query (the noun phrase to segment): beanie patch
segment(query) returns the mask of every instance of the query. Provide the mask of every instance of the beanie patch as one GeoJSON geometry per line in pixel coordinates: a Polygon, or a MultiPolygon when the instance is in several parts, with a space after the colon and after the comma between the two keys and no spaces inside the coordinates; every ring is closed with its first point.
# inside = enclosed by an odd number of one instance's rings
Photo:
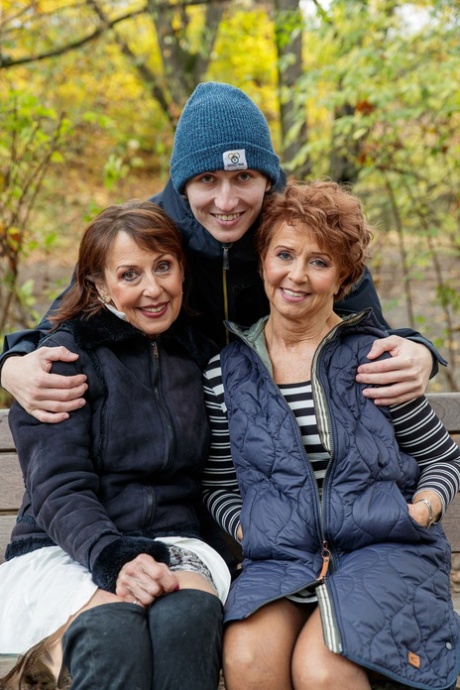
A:
{"type": "Polygon", "coordinates": [[[237,149],[235,150],[225,151],[223,154],[223,169],[226,171],[230,171],[248,169],[248,166],[246,158],[246,149],[237,149]]]}

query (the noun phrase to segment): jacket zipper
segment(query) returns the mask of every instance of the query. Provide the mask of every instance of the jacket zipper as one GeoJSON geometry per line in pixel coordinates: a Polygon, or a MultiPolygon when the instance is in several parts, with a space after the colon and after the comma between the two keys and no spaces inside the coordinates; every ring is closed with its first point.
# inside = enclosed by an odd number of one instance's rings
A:
{"type": "MultiPolygon", "coordinates": [[[[224,315],[225,321],[229,321],[228,296],[228,283],[227,285],[229,266],[229,257],[228,253],[230,248],[232,247],[232,243],[222,243],[223,255],[223,268],[222,272],[223,290],[224,311],[224,315]]],[[[230,336],[229,331],[225,328],[225,334],[226,344],[229,344],[230,340],[230,336]]]]}
{"type": "MultiPolygon", "coordinates": [[[[153,365],[154,373],[154,394],[158,404],[159,413],[165,423],[166,431],[168,439],[168,449],[167,464],[169,465],[175,454],[175,441],[174,430],[170,414],[168,409],[164,402],[164,397],[162,393],[161,381],[160,358],[158,344],[156,340],[152,340],[153,365]]],[[[152,512],[154,503],[152,495],[149,493],[148,509],[147,514],[147,525],[152,517],[152,512]]]]}

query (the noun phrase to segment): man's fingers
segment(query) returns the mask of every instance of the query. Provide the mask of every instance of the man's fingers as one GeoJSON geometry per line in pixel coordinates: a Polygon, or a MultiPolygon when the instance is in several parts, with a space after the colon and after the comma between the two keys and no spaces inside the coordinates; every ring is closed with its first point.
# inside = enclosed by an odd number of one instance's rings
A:
{"type": "Polygon", "coordinates": [[[33,416],[39,421],[43,423],[47,423],[52,424],[59,423],[69,418],[69,413],[50,413],[43,410],[36,409],[28,412],[33,416]]]}
{"type": "MultiPolygon", "coordinates": [[[[67,418],[68,414],[67,413],[77,410],[85,405],[85,400],[82,396],[75,398],[71,395],[71,391],[69,391],[67,396],[64,396],[64,392],[57,390],[55,391],[48,391],[48,394],[54,394],[54,398],[40,397],[42,398],[34,397],[31,401],[29,407],[29,414],[34,414],[40,410],[44,412],[57,413],[66,413],[64,418],[67,418]]],[[[42,395],[46,396],[46,392],[42,391],[42,395]]]]}
{"type": "Polygon", "coordinates": [[[375,362],[370,362],[360,365],[357,369],[358,374],[368,375],[387,374],[393,372],[397,372],[398,378],[403,373],[409,372],[410,375],[413,375],[413,364],[411,361],[401,358],[388,358],[383,360],[379,360],[375,362]]]}
{"type": "Polygon", "coordinates": [[[362,390],[364,397],[371,399],[378,405],[385,406],[394,405],[398,405],[422,396],[424,392],[423,385],[417,385],[412,381],[405,383],[400,383],[389,386],[364,389],[362,390]]]}
{"type": "Polygon", "coordinates": [[[393,357],[399,355],[400,349],[404,343],[404,339],[399,336],[394,335],[384,338],[376,339],[373,344],[367,356],[370,360],[380,356],[385,352],[390,352],[393,357]]]}
{"type": "Polygon", "coordinates": [[[379,386],[388,386],[415,380],[414,379],[414,375],[407,373],[404,369],[404,375],[402,375],[403,371],[396,371],[362,374],[361,373],[356,376],[356,381],[363,384],[379,386]]]}
{"type": "Polygon", "coordinates": [[[71,362],[78,359],[79,355],[72,352],[62,345],[58,347],[43,347],[36,351],[37,356],[43,361],[52,361],[50,362],[59,361],[71,362]]]}
{"type": "Polygon", "coordinates": [[[86,391],[88,387],[86,383],[87,377],[83,374],[78,374],[70,376],[55,374],[42,373],[35,378],[33,389],[33,397],[38,400],[48,398],[50,390],[54,391],[52,398],[63,401],[72,399],[77,397],[81,397],[86,391]]]}

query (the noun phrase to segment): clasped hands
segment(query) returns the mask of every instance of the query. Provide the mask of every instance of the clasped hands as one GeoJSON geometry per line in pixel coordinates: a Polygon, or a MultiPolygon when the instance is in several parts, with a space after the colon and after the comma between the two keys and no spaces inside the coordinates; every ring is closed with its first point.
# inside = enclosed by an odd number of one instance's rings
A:
{"type": "Polygon", "coordinates": [[[116,583],[116,594],[124,601],[141,605],[147,608],[160,596],[176,591],[180,588],[179,580],[166,564],[158,562],[148,554],[141,554],[121,567],[116,583]]]}

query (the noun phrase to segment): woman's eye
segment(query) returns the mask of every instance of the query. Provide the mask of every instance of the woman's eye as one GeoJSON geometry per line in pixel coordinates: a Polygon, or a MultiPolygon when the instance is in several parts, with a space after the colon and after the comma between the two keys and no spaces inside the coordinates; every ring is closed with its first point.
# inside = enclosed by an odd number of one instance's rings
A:
{"type": "Polygon", "coordinates": [[[317,258],[318,259],[314,259],[310,262],[315,266],[320,267],[320,268],[327,267],[327,263],[324,260],[317,258]]]}
{"type": "Polygon", "coordinates": [[[277,256],[281,259],[284,260],[289,260],[291,257],[290,253],[286,251],[280,251],[277,256]]]}
{"type": "Polygon", "coordinates": [[[133,270],[128,270],[124,272],[123,272],[121,278],[122,276],[122,280],[124,280],[128,282],[135,280],[137,276],[137,272],[133,270]]]}
{"type": "Polygon", "coordinates": [[[171,265],[169,261],[162,261],[157,265],[156,270],[161,273],[163,273],[169,271],[171,267],[171,265]]]}
{"type": "Polygon", "coordinates": [[[250,174],[246,172],[241,172],[239,176],[240,180],[245,181],[246,181],[252,178],[251,177],[250,174]]]}

